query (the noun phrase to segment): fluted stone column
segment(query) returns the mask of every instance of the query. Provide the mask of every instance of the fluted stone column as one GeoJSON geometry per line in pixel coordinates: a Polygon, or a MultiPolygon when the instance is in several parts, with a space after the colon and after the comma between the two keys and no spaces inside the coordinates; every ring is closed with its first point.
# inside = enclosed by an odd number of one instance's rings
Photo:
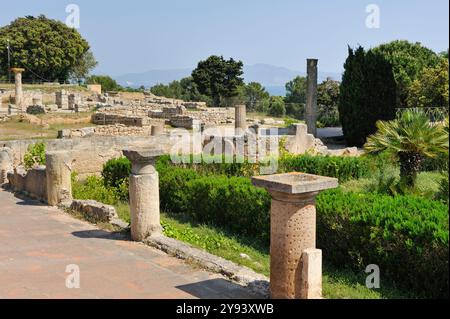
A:
{"type": "Polygon", "coordinates": [[[247,125],[246,106],[244,105],[237,105],[235,108],[235,124],[236,134],[243,134],[247,129],[247,125]]]}
{"type": "Polygon", "coordinates": [[[23,105],[23,96],[22,77],[22,73],[26,70],[22,68],[12,68],[11,70],[15,75],[15,100],[16,108],[22,111],[22,112],[26,112],[26,107],[28,106],[23,105]]]}
{"type": "Polygon", "coordinates": [[[270,256],[271,260],[270,267],[270,290],[272,299],[320,299],[322,292],[322,263],[321,251],[316,249],[316,212],[315,199],[321,190],[338,187],[337,179],[300,173],[285,174],[255,177],[251,180],[255,186],[267,189],[272,198],[271,211],[271,230],[270,234],[271,240],[270,256]]]}
{"type": "Polygon", "coordinates": [[[47,152],[46,157],[46,177],[47,197],[47,201],[50,206],[57,206],[61,204],[70,203],[72,199],[71,174],[72,170],[71,166],[72,162],[71,155],[68,151],[55,151],[53,152],[47,152]]]}
{"type": "Polygon", "coordinates": [[[149,236],[163,232],[160,222],[160,208],[159,185],[159,176],[154,165],[157,158],[163,154],[161,150],[153,149],[144,149],[142,150],[124,150],[123,153],[132,163],[132,172],[130,176],[129,185],[131,224],[131,236],[133,241],[142,241],[149,236]]]}
{"type": "Polygon", "coordinates": [[[317,70],[318,60],[316,59],[307,59],[307,96],[305,117],[306,123],[308,127],[308,133],[313,135],[317,138],[317,112],[318,114],[317,105],[317,98],[318,90],[317,92],[318,74],[318,68],[317,70]]]}

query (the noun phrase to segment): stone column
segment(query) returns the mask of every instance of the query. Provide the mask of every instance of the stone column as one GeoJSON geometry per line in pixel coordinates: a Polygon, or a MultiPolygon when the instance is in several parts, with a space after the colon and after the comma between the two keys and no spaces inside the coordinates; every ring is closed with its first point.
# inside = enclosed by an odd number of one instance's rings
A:
{"type": "Polygon", "coordinates": [[[151,126],[151,136],[156,136],[160,135],[164,133],[164,124],[160,123],[162,124],[156,124],[151,126]]]}
{"type": "Polygon", "coordinates": [[[285,174],[255,177],[252,179],[254,186],[266,188],[272,197],[271,212],[271,241],[270,256],[271,260],[270,271],[270,291],[272,299],[321,299],[322,289],[321,251],[316,249],[316,216],[315,197],[323,190],[338,187],[337,179],[300,173],[285,174]]]}
{"type": "Polygon", "coordinates": [[[156,159],[164,153],[160,150],[154,149],[144,149],[142,150],[124,150],[123,153],[132,163],[132,172],[130,176],[129,185],[131,224],[131,236],[133,241],[142,241],[149,236],[161,233],[162,229],[160,222],[160,209],[159,186],[159,176],[154,166],[156,159]]]}
{"type": "Polygon", "coordinates": [[[71,203],[72,197],[71,174],[72,171],[71,166],[72,162],[70,154],[68,151],[55,151],[53,152],[47,152],[46,157],[46,174],[47,194],[48,204],[51,206],[57,206],[61,204],[71,203]]]}
{"type": "Polygon", "coordinates": [[[12,150],[9,148],[4,147],[0,148],[0,186],[7,183],[8,181],[7,176],[8,172],[12,171],[13,169],[13,165],[12,150]]]}
{"type": "Polygon", "coordinates": [[[246,119],[247,121],[246,112],[246,106],[244,105],[237,105],[235,108],[235,124],[236,134],[243,134],[247,129],[247,124],[246,119]]]}
{"type": "Polygon", "coordinates": [[[65,90],[61,90],[61,91],[55,93],[56,97],[56,103],[60,109],[65,110],[69,110],[69,101],[67,92],[65,90]]]}
{"type": "Polygon", "coordinates": [[[22,112],[26,112],[26,107],[23,103],[23,96],[22,77],[22,73],[26,70],[22,68],[11,68],[11,70],[15,75],[15,102],[16,108],[22,111],[22,112]]]}
{"type": "Polygon", "coordinates": [[[314,135],[316,138],[317,134],[317,99],[317,92],[318,72],[317,67],[318,63],[318,59],[307,59],[307,96],[305,117],[306,123],[308,127],[308,133],[314,135]]]}

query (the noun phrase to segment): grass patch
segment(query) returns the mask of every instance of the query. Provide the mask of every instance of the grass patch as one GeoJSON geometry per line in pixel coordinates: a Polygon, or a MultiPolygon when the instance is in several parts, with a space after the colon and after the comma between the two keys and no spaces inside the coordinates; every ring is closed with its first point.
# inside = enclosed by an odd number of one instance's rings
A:
{"type": "Polygon", "coordinates": [[[46,114],[37,116],[37,118],[41,120],[41,123],[50,123],[48,127],[44,127],[43,125],[26,122],[20,120],[19,116],[14,116],[8,121],[0,123],[0,140],[17,140],[40,139],[57,139],[58,131],[64,129],[77,129],[95,125],[89,123],[89,117],[88,113],[81,113],[79,114],[46,114]]]}

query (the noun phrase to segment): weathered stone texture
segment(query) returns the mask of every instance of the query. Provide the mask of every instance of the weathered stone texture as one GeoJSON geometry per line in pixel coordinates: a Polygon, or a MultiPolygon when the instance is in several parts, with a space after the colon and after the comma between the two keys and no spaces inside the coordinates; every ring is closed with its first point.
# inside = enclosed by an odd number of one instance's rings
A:
{"type": "Polygon", "coordinates": [[[71,183],[72,161],[70,153],[66,151],[55,151],[46,153],[46,179],[48,204],[51,206],[57,206],[65,202],[72,202],[72,188],[71,183]]]}
{"type": "Polygon", "coordinates": [[[110,222],[113,220],[118,218],[118,214],[113,206],[103,204],[96,201],[90,200],[73,200],[69,208],[74,211],[80,212],[87,215],[91,219],[97,222],[110,222]]]}
{"type": "Polygon", "coordinates": [[[36,168],[26,171],[24,167],[17,167],[13,172],[9,172],[7,175],[11,189],[16,192],[22,193],[32,198],[43,201],[47,201],[46,174],[46,169],[44,165],[40,167],[36,168]]]}

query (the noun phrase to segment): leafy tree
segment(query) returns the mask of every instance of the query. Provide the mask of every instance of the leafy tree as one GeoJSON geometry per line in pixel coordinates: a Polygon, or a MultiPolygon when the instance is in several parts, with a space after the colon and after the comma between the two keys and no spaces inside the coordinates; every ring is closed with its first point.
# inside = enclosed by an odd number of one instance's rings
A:
{"type": "Polygon", "coordinates": [[[285,99],[286,107],[286,114],[291,116],[297,119],[304,119],[304,114],[306,101],[307,87],[307,78],[298,76],[291,81],[286,84],[286,95],[285,99]]]}
{"type": "Polygon", "coordinates": [[[268,112],[269,115],[277,117],[283,117],[286,115],[286,111],[285,104],[283,97],[275,96],[270,97],[270,102],[268,112]]]}
{"type": "MultiPolygon", "coordinates": [[[[22,18],[18,18],[9,25],[0,28],[0,47],[5,48],[9,39],[11,51],[11,58],[12,66],[25,68],[28,71],[23,74],[24,80],[66,81],[76,66],[79,66],[89,48],[89,44],[75,29],[67,27],[64,23],[54,20],[46,18],[43,14],[37,17],[29,16],[22,18]]],[[[7,50],[0,50],[0,69],[6,71],[8,67],[7,50]]]]}
{"type": "Polygon", "coordinates": [[[78,82],[79,83],[81,83],[82,79],[86,79],[89,75],[90,71],[94,69],[98,64],[92,52],[89,49],[83,56],[79,61],[72,69],[70,72],[70,78],[78,82]]]}
{"type": "Polygon", "coordinates": [[[120,85],[113,79],[109,76],[103,75],[92,75],[86,79],[86,84],[99,84],[102,86],[102,90],[103,92],[112,91],[118,91],[122,89],[120,85]]]}
{"type": "Polygon", "coordinates": [[[339,114],[338,107],[340,91],[340,82],[331,80],[329,77],[325,81],[318,85],[318,121],[326,126],[339,126],[339,114]]]}
{"type": "Polygon", "coordinates": [[[414,80],[410,88],[407,102],[409,107],[449,107],[449,63],[448,59],[442,59],[438,66],[424,69],[417,79],[414,80]]]}
{"type": "Polygon", "coordinates": [[[192,77],[187,77],[177,81],[173,81],[167,85],[162,84],[158,84],[152,87],[150,90],[154,95],[170,98],[180,99],[185,101],[204,102],[211,104],[211,99],[208,97],[199,93],[196,83],[193,81],[192,77]]]}
{"type": "Polygon", "coordinates": [[[344,66],[345,70],[340,88],[339,106],[340,122],[342,123],[344,134],[348,144],[356,146],[363,146],[368,136],[376,132],[376,122],[380,120],[391,120],[395,118],[396,100],[396,86],[394,77],[390,63],[381,56],[371,51],[365,52],[364,48],[360,47],[355,50],[349,48],[349,55],[344,66]]]}
{"type": "Polygon", "coordinates": [[[445,129],[444,125],[432,125],[426,115],[422,112],[406,111],[398,119],[387,122],[381,121],[377,123],[378,132],[372,136],[369,137],[365,148],[368,154],[378,154],[385,151],[395,155],[400,165],[400,170],[401,184],[410,187],[415,185],[416,178],[421,166],[422,161],[425,157],[434,158],[442,154],[448,154],[449,141],[448,133],[445,129]]]}
{"type": "Polygon", "coordinates": [[[226,60],[221,56],[210,56],[207,60],[199,62],[197,68],[192,73],[193,80],[197,86],[199,92],[204,95],[211,97],[214,105],[217,106],[228,105],[232,97],[237,96],[239,86],[243,85],[242,70],[244,64],[240,61],[236,61],[233,59],[226,60]]]}
{"type": "Polygon", "coordinates": [[[307,79],[304,77],[299,76],[294,79],[286,84],[286,91],[287,91],[285,99],[286,103],[302,103],[302,104],[306,103],[307,83],[307,79]]]}
{"type": "Polygon", "coordinates": [[[243,102],[246,104],[248,111],[254,111],[262,108],[261,103],[266,100],[270,99],[270,95],[260,83],[256,82],[250,82],[252,83],[245,84],[239,88],[239,92],[242,97],[243,102]]]}
{"type": "Polygon", "coordinates": [[[406,41],[397,40],[379,46],[371,50],[374,53],[382,56],[391,63],[394,75],[397,85],[397,102],[399,107],[407,107],[407,100],[409,88],[412,84],[420,75],[425,68],[431,68],[436,67],[440,59],[439,55],[418,43],[413,43],[406,41]]]}

